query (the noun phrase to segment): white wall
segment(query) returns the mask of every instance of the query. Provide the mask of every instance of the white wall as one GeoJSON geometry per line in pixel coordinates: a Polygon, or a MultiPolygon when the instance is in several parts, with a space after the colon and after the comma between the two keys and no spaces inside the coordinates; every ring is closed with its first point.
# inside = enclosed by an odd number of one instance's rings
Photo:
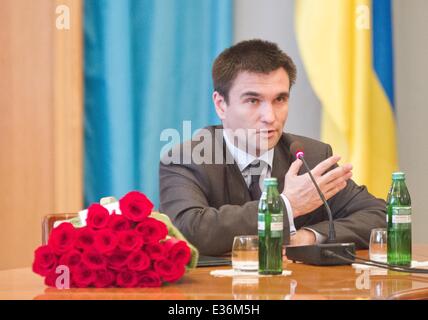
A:
{"type": "Polygon", "coordinates": [[[428,139],[428,22],[428,1],[424,0],[394,0],[395,60],[395,81],[398,133],[398,140],[400,167],[407,175],[407,180],[412,200],[413,212],[413,238],[415,243],[428,243],[428,139]]]}
{"type": "MultiPolygon", "coordinates": [[[[428,65],[427,61],[428,57],[428,0],[393,0],[394,15],[395,87],[397,116],[400,169],[406,173],[413,206],[413,238],[415,243],[428,243],[428,206],[424,204],[428,197],[428,166],[425,162],[428,157],[428,65]]],[[[294,27],[294,0],[235,0],[235,42],[247,39],[260,38],[276,42],[286,52],[291,56],[296,63],[298,70],[297,82],[291,93],[289,117],[285,130],[291,132],[315,138],[320,138],[320,122],[321,106],[308,81],[299,53],[296,41],[294,27]]]]}

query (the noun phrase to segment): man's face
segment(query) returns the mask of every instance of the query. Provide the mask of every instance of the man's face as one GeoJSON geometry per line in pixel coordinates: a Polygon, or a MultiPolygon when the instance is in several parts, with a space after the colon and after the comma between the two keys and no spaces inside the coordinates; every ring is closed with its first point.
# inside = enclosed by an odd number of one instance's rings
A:
{"type": "Polygon", "coordinates": [[[214,101],[216,105],[216,110],[223,123],[223,128],[235,131],[239,129],[243,129],[248,132],[246,139],[249,147],[254,147],[257,153],[266,149],[271,149],[277,144],[282,134],[283,128],[288,116],[289,78],[286,72],[282,67],[267,74],[243,72],[239,73],[234,81],[229,93],[229,103],[226,103],[223,98],[218,94],[214,93],[214,101]]]}

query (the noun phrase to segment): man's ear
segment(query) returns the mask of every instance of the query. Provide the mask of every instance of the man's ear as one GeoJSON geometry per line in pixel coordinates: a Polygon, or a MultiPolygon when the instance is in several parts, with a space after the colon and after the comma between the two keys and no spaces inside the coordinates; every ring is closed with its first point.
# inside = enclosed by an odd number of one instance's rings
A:
{"type": "Polygon", "coordinates": [[[223,121],[226,117],[225,113],[227,108],[227,104],[224,98],[219,92],[215,91],[214,90],[213,96],[212,96],[216,111],[217,114],[219,118],[223,121]]]}

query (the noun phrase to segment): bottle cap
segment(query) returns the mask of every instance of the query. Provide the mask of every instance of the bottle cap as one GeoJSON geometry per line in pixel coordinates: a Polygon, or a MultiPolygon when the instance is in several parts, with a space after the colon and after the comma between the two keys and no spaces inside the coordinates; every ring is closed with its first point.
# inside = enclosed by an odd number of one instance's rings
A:
{"type": "Polygon", "coordinates": [[[392,179],[395,180],[404,180],[405,178],[405,173],[403,172],[393,172],[392,175],[392,179]]]}
{"type": "Polygon", "coordinates": [[[275,185],[276,186],[278,185],[277,178],[265,178],[264,181],[264,186],[271,186],[275,185]]]}

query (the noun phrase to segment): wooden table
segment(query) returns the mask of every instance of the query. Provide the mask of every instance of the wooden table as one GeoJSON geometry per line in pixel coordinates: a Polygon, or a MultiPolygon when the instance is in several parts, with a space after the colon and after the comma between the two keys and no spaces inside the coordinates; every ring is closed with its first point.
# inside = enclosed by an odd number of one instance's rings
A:
{"type": "MultiPolygon", "coordinates": [[[[320,267],[284,262],[284,268],[293,272],[288,276],[262,277],[212,277],[209,272],[216,269],[227,269],[231,267],[206,267],[194,269],[186,274],[178,283],[157,288],[124,289],[120,288],[100,289],[77,289],[61,290],[45,287],[42,278],[32,273],[30,268],[0,271],[0,299],[165,299],[199,300],[212,299],[312,299],[386,299],[392,296],[403,297],[410,292],[428,292],[428,275],[393,273],[379,275],[356,269],[350,266],[320,267]]],[[[414,247],[413,260],[424,261],[428,260],[428,245],[414,247]]],[[[367,251],[359,251],[358,256],[367,256],[367,251]]]]}

